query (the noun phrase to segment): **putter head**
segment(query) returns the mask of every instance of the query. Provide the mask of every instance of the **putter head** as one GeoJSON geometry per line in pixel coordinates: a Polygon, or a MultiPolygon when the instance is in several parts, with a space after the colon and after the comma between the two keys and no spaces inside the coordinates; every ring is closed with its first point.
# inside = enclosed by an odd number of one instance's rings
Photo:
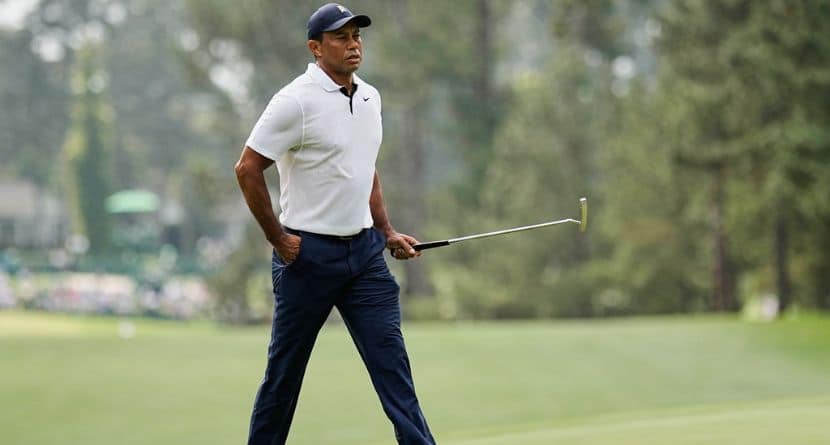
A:
{"type": "Polygon", "coordinates": [[[587,227],[588,208],[587,197],[583,197],[579,199],[580,205],[580,217],[581,215],[579,227],[580,232],[585,232],[587,227]]]}

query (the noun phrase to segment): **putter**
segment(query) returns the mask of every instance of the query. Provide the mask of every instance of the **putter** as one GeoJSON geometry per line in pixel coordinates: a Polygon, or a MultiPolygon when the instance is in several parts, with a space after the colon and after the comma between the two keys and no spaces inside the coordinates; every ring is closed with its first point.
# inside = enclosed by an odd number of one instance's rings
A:
{"type": "Polygon", "coordinates": [[[570,218],[531,225],[478,234],[470,235],[451,239],[421,243],[411,246],[417,251],[446,246],[459,242],[475,239],[490,237],[516,232],[541,228],[556,225],[570,223],[578,224],[580,232],[585,232],[587,225],[587,198],[583,197],[579,199],[580,216],[580,220],[570,218]]]}

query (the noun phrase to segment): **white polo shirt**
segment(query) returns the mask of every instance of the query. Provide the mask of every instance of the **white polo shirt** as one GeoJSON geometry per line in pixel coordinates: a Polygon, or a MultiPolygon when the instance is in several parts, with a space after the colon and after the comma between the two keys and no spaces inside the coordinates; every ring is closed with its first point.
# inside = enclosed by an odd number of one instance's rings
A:
{"type": "Polygon", "coordinates": [[[275,161],[280,176],[280,222],[286,227],[320,234],[339,235],[351,235],[373,225],[369,204],[377,156],[382,138],[381,97],[375,88],[354,75],[353,82],[357,85],[351,100],[331,78],[314,63],[309,63],[307,71],[282,89],[273,97],[251,132],[245,144],[260,154],[275,161]]]}

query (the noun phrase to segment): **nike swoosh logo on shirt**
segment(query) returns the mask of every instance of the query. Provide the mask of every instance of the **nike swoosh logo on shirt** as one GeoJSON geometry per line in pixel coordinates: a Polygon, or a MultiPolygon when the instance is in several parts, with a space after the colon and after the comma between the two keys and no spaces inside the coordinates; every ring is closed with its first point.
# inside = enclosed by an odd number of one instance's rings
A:
{"type": "Polygon", "coordinates": [[[365,97],[363,98],[364,102],[368,101],[370,98],[371,97],[365,97]]]}

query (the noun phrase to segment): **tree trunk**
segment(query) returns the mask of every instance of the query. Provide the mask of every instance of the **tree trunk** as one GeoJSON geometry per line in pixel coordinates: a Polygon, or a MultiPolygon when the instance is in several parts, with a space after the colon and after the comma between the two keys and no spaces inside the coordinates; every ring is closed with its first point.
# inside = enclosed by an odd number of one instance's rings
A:
{"type": "MultiPolygon", "coordinates": [[[[426,221],[425,188],[425,151],[423,133],[423,104],[415,98],[403,111],[403,125],[402,132],[403,140],[401,156],[403,160],[401,172],[404,183],[404,200],[401,214],[406,218],[399,224],[404,233],[421,233],[426,221]]],[[[403,262],[406,276],[404,291],[407,296],[430,296],[434,294],[434,290],[429,281],[424,262],[416,259],[403,262]]]]}
{"type": "Polygon", "coordinates": [[[817,257],[810,268],[812,278],[810,284],[814,293],[814,300],[817,307],[822,310],[830,310],[830,252],[830,230],[826,229],[830,226],[830,218],[824,218],[824,220],[820,225],[821,229],[817,230],[814,240],[814,247],[816,250],[817,257]]]}
{"type": "Polygon", "coordinates": [[[724,225],[724,178],[725,174],[723,165],[718,165],[714,171],[715,177],[712,200],[713,236],[713,268],[712,273],[713,295],[712,302],[714,311],[725,311],[734,309],[731,274],[729,263],[727,237],[724,225]]]}
{"type": "Polygon", "coordinates": [[[467,151],[471,164],[472,173],[468,181],[474,205],[480,202],[482,185],[493,151],[492,137],[496,127],[495,104],[493,85],[493,61],[496,57],[494,49],[492,9],[490,0],[477,0],[475,4],[475,38],[472,46],[477,56],[473,59],[477,65],[472,84],[473,90],[468,103],[476,111],[469,115],[471,120],[467,127],[467,151]]]}
{"type": "MultiPolygon", "coordinates": [[[[400,160],[393,165],[393,171],[398,175],[396,187],[400,190],[401,202],[395,205],[395,214],[401,215],[401,219],[392,221],[395,228],[401,232],[412,235],[422,233],[426,220],[425,188],[425,158],[424,123],[425,105],[422,91],[416,88],[410,88],[402,98],[401,117],[401,143],[398,155],[400,160]]],[[[434,294],[424,263],[419,258],[403,262],[405,278],[403,294],[410,297],[430,296],[434,294]]],[[[398,14],[396,20],[402,36],[409,36],[415,26],[412,16],[405,14],[398,14]]],[[[398,0],[395,8],[401,11],[417,11],[419,5],[413,0],[398,0]]]]}
{"type": "Polygon", "coordinates": [[[478,0],[476,6],[476,33],[477,37],[474,43],[478,57],[477,60],[479,65],[475,82],[475,87],[477,95],[485,104],[489,105],[492,98],[492,74],[493,46],[491,9],[489,0],[478,0]]]}
{"type": "Polygon", "coordinates": [[[778,215],[775,225],[775,246],[774,251],[777,282],[777,290],[780,310],[783,311],[788,308],[791,302],[791,288],[789,274],[789,259],[788,255],[789,243],[789,238],[788,229],[785,218],[781,215],[778,215]]]}

